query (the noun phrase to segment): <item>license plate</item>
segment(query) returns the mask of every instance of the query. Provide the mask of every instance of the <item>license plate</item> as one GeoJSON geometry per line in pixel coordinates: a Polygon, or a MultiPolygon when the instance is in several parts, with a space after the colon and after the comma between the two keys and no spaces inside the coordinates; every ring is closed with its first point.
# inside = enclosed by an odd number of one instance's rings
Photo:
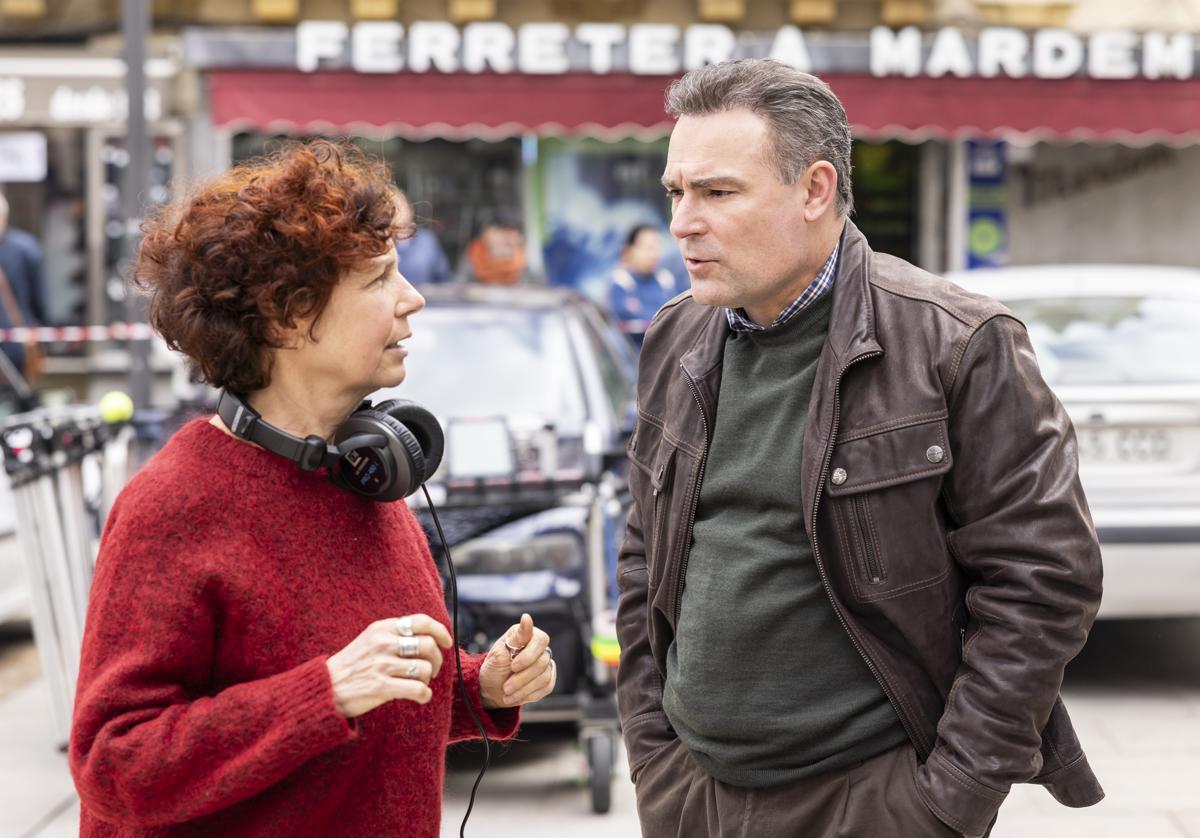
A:
{"type": "Polygon", "coordinates": [[[1168,428],[1132,427],[1128,428],[1082,428],[1077,431],[1080,459],[1089,463],[1112,465],[1165,462],[1172,457],[1174,440],[1171,432],[1168,428]]]}

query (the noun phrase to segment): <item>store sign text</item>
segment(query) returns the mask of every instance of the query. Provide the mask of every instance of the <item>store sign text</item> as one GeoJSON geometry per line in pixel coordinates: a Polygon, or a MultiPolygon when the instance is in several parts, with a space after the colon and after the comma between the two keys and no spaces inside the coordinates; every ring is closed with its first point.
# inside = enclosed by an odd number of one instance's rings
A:
{"type": "MultiPolygon", "coordinates": [[[[126,90],[109,84],[97,83],[58,84],[54,86],[44,99],[29,96],[25,80],[17,77],[0,77],[0,123],[45,122],[52,124],[99,124],[124,121],[127,117],[128,99],[126,90]]],[[[162,95],[157,89],[149,88],[145,92],[145,116],[152,122],[162,117],[162,95]]]]}
{"type": "MultiPolygon", "coordinates": [[[[737,32],[723,25],[701,24],[682,27],[666,24],[583,23],[573,29],[560,22],[527,23],[515,29],[501,22],[476,22],[460,28],[446,21],[418,21],[407,27],[395,21],[362,21],[351,26],[339,21],[306,21],[297,26],[296,65],[301,71],[346,67],[362,73],[439,72],[550,74],[627,72],[642,75],[671,75],[733,57],[771,57],[813,73],[855,71],[843,61],[827,67],[829,49],[811,49],[801,29],[786,25],[775,32],[737,32]]],[[[1103,79],[1158,78],[1191,78],[1195,69],[1194,35],[1105,31],[1082,35],[1058,28],[1029,31],[1004,27],[989,27],[970,37],[952,26],[927,34],[912,26],[898,31],[877,26],[868,37],[866,67],[874,76],[958,76],[1060,78],[1082,75],[1103,79]]]]}

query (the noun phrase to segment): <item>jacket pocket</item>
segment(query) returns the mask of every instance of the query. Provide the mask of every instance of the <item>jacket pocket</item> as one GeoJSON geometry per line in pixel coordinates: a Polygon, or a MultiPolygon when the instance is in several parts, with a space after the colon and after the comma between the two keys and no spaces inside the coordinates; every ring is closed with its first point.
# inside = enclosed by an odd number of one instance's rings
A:
{"type": "Polygon", "coordinates": [[[945,416],[927,417],[911,423],[897,422],[858,434],[849,431],[835,446],[825,489],[845,574],[856,597],[863,602],[895,597],[934,584],[948,573],[950,561],[937,508],[943,475],[952,467],[945,416]]]}
{"type": "Polygon", "coordinates": [[[655,426],[639,427],[636,447],[629,448],[630,462],[634,467],[630,476],[631,488],[642,512],[643,540],[649,577],[648,583],[651,588],[657,588],[661,578],[665,557],[665,528],[669,517],[668,510],[675,472],[677,447],[666,439],[655,426]]]}

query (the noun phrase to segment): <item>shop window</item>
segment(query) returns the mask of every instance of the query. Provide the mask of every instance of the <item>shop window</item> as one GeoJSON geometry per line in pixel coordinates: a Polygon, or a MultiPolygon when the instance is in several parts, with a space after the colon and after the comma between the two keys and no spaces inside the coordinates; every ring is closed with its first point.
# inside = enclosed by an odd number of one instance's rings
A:
{"type": "Polygon", "coordinates": [[[449,0],[448,14],[451,21],[457,23],[492,20],[496,18],[497,10],[495,0],[449,0]]]}
{"type": "Polygon", "coordinates": [[[357,20],[391,20],[396,18],[398,14],[398,0],[350,0],[350,12],[352,17],[357,20]]]}
{"type": "Polygon", "coordinates": [[[790,18],[794,23],[803,25],[810,24],[821,24],[832,23],[837,15],[837,0],[791,0],[790,7],[790,18]]]}
{"type": "Polygon", "coordinates": [[[745,0],[698,0],[697,9],[698,15],[701,20],[719,22],[740,22],[746,15],[746,5],[745,0]]]}
{"type": "MultiPolygon", "coordinates": [[[[93,323],[104,324],[129,320],[126,301],[129,293],[128,277],[130,271],[124,191],[127,168],[131,162],[124,137],[98,137],[99,148],[96,155],[102,166],[102,186],[99,205],[103,243],[103,271],[101,292],[94,295],[91,304],[94,308],[90,318],[93,323]]],[[[149,217],[170,200],[169,188],[177,167],[175,141],[169,136],[151,137],[142,211],[143,217],[149,217]]]]}
{"type": "MultiPolygon", "coordinates": [[[[44,325],[80,325],[86,323],[87,277],[85,228],[85,191],[86,187],[84,131],[74,128],[54,128],[44,130],[46,145],[46,168],[35,180],[8,183],[3,187],[10,206],[10,225],[34,235],[41,247],[43,256],[43,279],[46,305],[44,325]]],[[[51,351],[57,353],[61,347],[51,346],[51,351]]]]}
{"type": "Polygon", "coordinates": [[[549,0],[549,7],[553,16],[562,19],[599,20],[638,19],[645,17],[648,5],[647,0],[549,0]]]}
{"type": "Polygon", "coordinates": [[[291,22],[299,19],[299,0],[251,0],[251,13],[255,19],[266,22],[291,22]]]}
{"type": "Polygon", "coordinates": [[[1076,4],[1073,0],[980,0],[977,4],[981,16],[986,24],[1036,28],[1066,26],[1076,4]]]}
{"type": "Polygon", "coordinates": [[[881,8],[881,20],[886,25],[896,27],[910,25],[919,25],[927,22],[931,13],[931,0],[883,0],[881,8]]]}
{"type": "Polygon", "coordinates": [[[916,263],[918,234],[917,215],[919,148],[896,141],[873,143],[855,141],[852,154],[852,176],[855,210],[852,218],[876,251],[887,253],[916,263]]]}
{"type": "Polygon", "coordinates": [[[638,224],[652,224],[663,229],[664,263],[679,278],[685,275],[680,255],[666,231],[669,223],[669,207],[660,179],[665,168],[667,141],[642,142],[631,139],[610,143],[588,138],[542,140],[538,164],[539,197],[544,217],[543,255],[548,283],[573,287],[600,303],[606,299],[608,276],[617,263],[629,231],[638,224]]]}
{"type": "Polygon", "coordinates": [[[0,17],[6,18],[29,19],[39,19],[46,16],[47,9],[45,0],[0,0],[0,17]]]}
{"type": "MultiPolygon", "coordinates": [[[[454,269],[476,231],[482,217],[492,210],[504,207],[520,214],[523,207],[520,183],[520,141],[514,138],[494,142],[471,140],[461,142],[439,139],[415,141],[394,137],[382,140],[359,138],[352,139],[366,153],[387,163],[396,182],[412,205],[416,224],[433,230],[454,269]]],[[[237,162],[278,149],[283,142],[302,138],[244,132],[233,137],[233,161],[237,162]]]]}

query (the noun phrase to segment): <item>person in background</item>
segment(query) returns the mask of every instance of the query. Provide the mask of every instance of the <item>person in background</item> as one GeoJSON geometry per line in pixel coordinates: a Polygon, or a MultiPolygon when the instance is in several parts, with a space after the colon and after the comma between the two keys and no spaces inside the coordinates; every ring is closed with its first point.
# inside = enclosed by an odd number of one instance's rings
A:
{"type": "Polygon", "coordinates": [[[507,208],[497,208],[484,213],[478,234],[468,245],[459,264],[456,280],[494,285],[513,285],[531,279],[526,256],[523,229],[520,217],[513,211],[507,208]]]}
{"type": "Polygon", "coordinates": [[[662,248],[660,231],[653,225],[638,225],[631,230],[621,253],[620,262],[610,275],[609,303],[611,311],[634,342],[640,347],[646,330],[654,314],[677,293],[675,278],[669,270],[661,266],[662,248]]]}
{"type": "MultiPolygon", "coordinates": [[[[26,231],[9,226],[10,207],[4,195],[0,192],[0,329],[22,326],[39,326],[47,323],[42,251],[35,237],[26,231]]],[[[4,341],[0,347],[16,369],[28,373],[26,344],[4,341]]]]}
{"type": "Polygon", "coordinates": [[[414,285],[447,283],[451,281],[452,275],[446,255],[433,230],[427,227],[417,227],[411,237],[398,239],[396,245],[399,272],[409,282],[414,285]]]}
{"type": "Polygon", "coordinates": [[[396,238],[397,265],[400,275],[412,285],[449,283],[453,277],[446,255],[434,231],[429,227],[417,225],[413,211],[401,191],[396,187],[395,192],[399,205],[406,207],[402,221],[404,232],[396,238]]]}
{"type": "MultiPolygon", "coordinates": [[[[494,739],[515,734],[519,706],[551,693],[556,679],[546,635],[524,614],[485,655],[461,655],[466,691],[459,689],[444,591],[424,533],[404,500],[378,504],[334,484],[323,467],[311,472],[236,435],[218,415],[185,424],[129,482],[114,505],[103,534],[89,603],[69,750],[69,764],[81,799],[80,832],[82,836],[439,836],[446,745],[477,736],[472,710],[494,739]]],[[[240,165],[200,187],[147,223],[135,268],[135,283],[150,294],[150,322],[171,347],[199,365],[208,384],[232,392],[268,423],[291,435],[327,441],[368,394],[405,380],[408,339],[425,300],[397,271],[394,238],[406,230],[387,170],[352,147],[317,141],[240,165]]]]}

